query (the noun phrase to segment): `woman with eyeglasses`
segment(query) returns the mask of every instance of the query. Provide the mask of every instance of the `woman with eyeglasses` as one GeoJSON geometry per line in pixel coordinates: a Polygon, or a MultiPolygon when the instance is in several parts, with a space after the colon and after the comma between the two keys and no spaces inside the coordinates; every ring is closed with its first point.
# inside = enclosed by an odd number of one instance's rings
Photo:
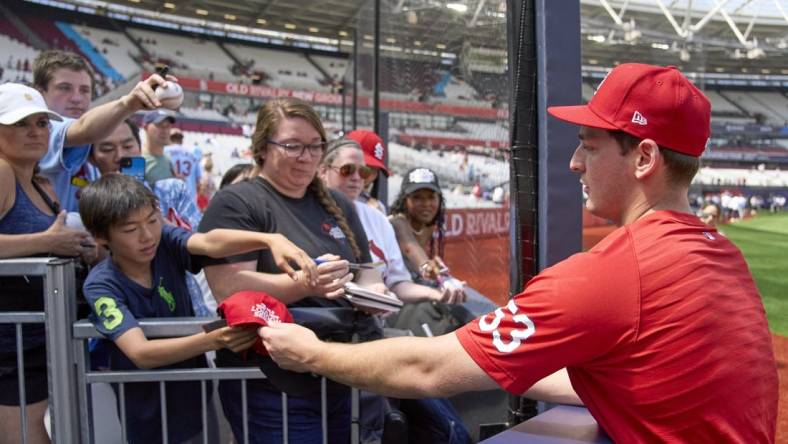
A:
{"type": "MultiPolygon", "coordinates": [[[[83,230],[66,227],[66,212],[60,210],[54,191],[47,181],[36,175],[36,165],[47,153],[51,119],[62,120],[59,115],[48,110],[45,101],[38,91],[20,84],[8,83],[0,86],[0,193],[0,258],[7,258],[49,255],[71,257],[90,254],[95,248],[88,233],[83,230]]],[[[49,439],[44,428],[44,418],[48,394],[44,324],[27,324],[22,327],[26,411],[27,417],[27,443],[48,443],[49,439]]],[[[11,324],[0,324],[0,428],[5,438],[14,441],[21,440],[22,432],[20,425],[20,397],[18,381],[15,326],[11,324]]],[[[43,283],[41,277],[0,277],[0,311],[43,311],[43,283]]]]}
{"type": "MultiPolygon", "coordinates": [[[[370,263],[371,259],[365,234],[351,201],[339,192],[328,190],[316,175],[326,147],[325,131],[318,115],[310,105],[300,99],[282,97],[269,100],[259,111],[252,141],[254,165],[251,178],[221,189],[210,202],[199,228],[204,232],[218,227],[280,233],[318,260],[316,279],[307,282],[305,278],[295,282],[282,272],[268,251],[208,262],[205,272],[214,295],[219,302],[238,291],[245,290],[265,291],[292,307],[351,308],[349,302],[343,298],[345,284],[355,279],[356,284],[381,292],[386,290],[377,270],[361,270],[354,275],[349,272],[349,263],[370,263]]],[[[254,443],[281,443],[283,438],[281,392],[268,380],[248,380],[249,438],[254,443]]],[[[320,391],[304,396],[288,396],[288,437],[290,442],[306,443],[321,442],[322,435],[320,391]]],[[[347,443],[350,436],[350,393],[348,388],[329,382],[327,392],[328,442],[347,443]]],[[[244,442],[241,381],[221,381],[219,391],[224,410],[238,442],[244,442]]],[[[217,364],[221,366],[258,365],[259,356],[250,354],[245,357],[227,351],[217,352],[217,364]]],[[[370,319],[368,315],[358,315],[370,319]]]]}
{"type": "Polygon", "coordinates": [[[434,288],[414,283],[404,261],[393,227],[384,214],[358,199],[365,187],[365,181],[376,173],[371,167],[366,165],[365,154],[358,142],[350,139],[340,139],[330,143],[328,147],[319,171],[320,177],[327,186],[341,192],[353,202],[367,236],[372,261],[384,263],[380,268],[386,286],[405,302],[414,302],[428,300],[450,303],[462,302],[464,298],[462,291],[453,291],[449,288],[439,290],[434,288]]]}

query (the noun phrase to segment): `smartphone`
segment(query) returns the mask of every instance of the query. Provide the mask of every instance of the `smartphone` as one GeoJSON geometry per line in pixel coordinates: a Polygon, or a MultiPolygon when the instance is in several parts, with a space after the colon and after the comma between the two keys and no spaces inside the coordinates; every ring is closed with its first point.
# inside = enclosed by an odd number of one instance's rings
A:
{"type": "Polygon", "coordinates": [[[144,182],[145,170],[145,159],[142,157],[136,156],[134,157],[124,157],[120,159],[120,171],[121,173],[135,178],[141,182],[144,182]]]}

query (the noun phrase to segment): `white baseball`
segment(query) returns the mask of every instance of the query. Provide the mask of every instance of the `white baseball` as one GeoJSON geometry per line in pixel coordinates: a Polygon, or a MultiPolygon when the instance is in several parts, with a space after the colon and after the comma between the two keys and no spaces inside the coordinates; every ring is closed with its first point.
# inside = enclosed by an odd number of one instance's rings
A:
{"type": "Polygon", "coordinates": [[[182,103],[184,98],[182,87],[177,83],[168,81],[163,85],[158,87],[155,91],[156,97],[161,103],[163,107],[174,110],[178,109],[182,103]]]}

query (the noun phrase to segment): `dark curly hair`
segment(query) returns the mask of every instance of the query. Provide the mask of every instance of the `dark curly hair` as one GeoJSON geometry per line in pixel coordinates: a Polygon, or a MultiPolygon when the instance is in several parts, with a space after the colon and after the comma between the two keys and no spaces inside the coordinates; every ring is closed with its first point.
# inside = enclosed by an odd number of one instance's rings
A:
{"type": "MultiPolygon", "coordinates": [[[[444,257],[444,249],[445,231],[444,226],[445,220],[446,206],[444,197],[442,193],[438,193],[439,197],[439,204],[437,213],[435,217],[427,226],[432,226],[437,225],[437,243],[435,235],[430,239],[428,255],[431,258],[436,255],[444,257]]],[[[391,208],[391,215],[403,214],[408,219],[408,214],[406,206],[406,199],[411,194],[405,194],[402,188],[391,208]]]]}

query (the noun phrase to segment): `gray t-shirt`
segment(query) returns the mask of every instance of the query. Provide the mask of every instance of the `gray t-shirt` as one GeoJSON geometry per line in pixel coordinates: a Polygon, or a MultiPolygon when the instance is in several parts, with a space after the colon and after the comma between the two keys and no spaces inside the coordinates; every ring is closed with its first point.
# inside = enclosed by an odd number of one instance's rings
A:
{"type": "Polygon", "coordinates": [[[159,180],[172,178],[174,177],[172,165],[170,158],[167,155],[157,156],[145,153],[143,156],[145,160],[145,181],[153,186],[159,180]]]}

